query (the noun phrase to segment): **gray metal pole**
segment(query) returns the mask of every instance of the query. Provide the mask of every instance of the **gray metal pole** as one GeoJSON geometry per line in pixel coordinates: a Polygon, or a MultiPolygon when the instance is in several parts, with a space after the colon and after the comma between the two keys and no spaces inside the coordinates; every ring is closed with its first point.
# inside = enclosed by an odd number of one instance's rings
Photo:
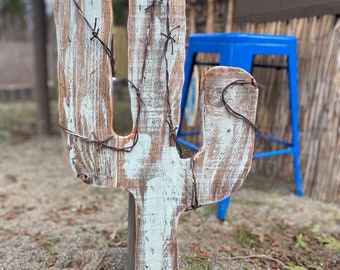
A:
{"type": "Polygon", "coordinates": [[[136,230],[135,201],[134,196],[130,193],[129,192],[128,211],[128,236],[127,257],[127,269],[130,270],[135,270],[135,248],[136,234],[136,230]]]}

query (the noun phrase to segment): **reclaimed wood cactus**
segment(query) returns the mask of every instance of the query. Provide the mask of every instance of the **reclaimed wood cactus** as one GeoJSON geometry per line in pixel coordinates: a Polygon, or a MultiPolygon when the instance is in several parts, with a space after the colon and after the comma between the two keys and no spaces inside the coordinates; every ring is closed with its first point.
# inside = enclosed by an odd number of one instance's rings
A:
{"type": "Polygon", "coordinates": [[[56,0],[55,15],[58,40],[58,60],[60,93],[59,104],[59,123],[67,134],[71,165],[79,178],[85,183],[102,187],[118,187],[130,192],[135,198],[136,211],[135,216],[136,222],[135,264],[137,270],[154,269],[178,269],[177,256],[176,231],[178,218],[184,211],[225,198],[240,187],[250,169],[253,150],[254,129],[245,121],[245,117],[254,123],[257,100],[257,90],[254,79],[246,72],[237,68],[215,67],[208,71],[203,79],[204,97],[203,128],[203,145],[198,153],[187,159],[181,159],[176,148],[176,129],[179,123],[179,106],[184,75],[185,45],[185,0],[130,0],[128,26],[129,54],[129,87],[131,99],[131,107],[134,125],[129,136],[118,136],[112,128],[113,110],[111,94],[111,79],[114,60],[108,44],[111,44],[112,9],[110,0],[95,1],[91,0],[56,0]],[[235,111],[226,110],[227,106],[235,111]]]}

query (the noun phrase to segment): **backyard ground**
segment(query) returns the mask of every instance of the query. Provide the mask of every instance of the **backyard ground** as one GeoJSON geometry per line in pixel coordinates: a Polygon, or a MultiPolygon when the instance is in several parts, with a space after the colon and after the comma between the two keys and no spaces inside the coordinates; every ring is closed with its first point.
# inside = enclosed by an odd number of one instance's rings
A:
{"type": "MultiPolygon", "coordinates": [[[[127,217],[128,195],[124,192],[117,189],[103,189],[87,186],[76,178],[69,165],[66,146],[61,137],[57,124],[56,102],[52,101],[53,137],[42,139],[35,136],[36,107],[33,102],[0,103],[0,269],[6,270],[31,269],[126,269],[127,217]]],[[[207,205],[193,212],[184,213],[179,221],[178,238],[180,269],[194,270],[241,269],[282,269],[301,270],[305,269],[326,270],[340,269],[340,202],[327,203],[312,200],[306,197],[300,198],[294,195],[294,185],[292,181],[260,176],[251,174],[242,188],[233,196],[227,219],[223,224],[216,219],[216,205],[207,205]]]]}
{"type": "MultiPolygon", "coordinates": [[[[32,101],[4,103],[0,101],[0,270],[57,269],[126,269],[127,217],[128,195],[124,192],[117,189],[103,189],[87,186],[76,178],[69,165],[65,144],[61,138],[57,122],[56,101],[51,102],[53,126],[53,136],[43,139],[37,138],[35,133],[37,109],[32,101]]],[[[326,203],[295,196],[293,179],[277,179],[255,175],[250,175],[241,189],[233,196],[227,219],[223,224],[216,220],[216,204],[201,207],[195,212],[184,213],[179,221],[178,237],[180,269],[188,270],[249,269],[282,269],[301,270],[306,269],[327,270],[340,269],[340,202],[326,203]]],[[[14,42],[0,42],[0,89],[7,89],[9,85],[13,86],[29,85],[32,89],[33,79],[33,57],[31,44],[14,42]]],[[[50,66],[55,67],[55,61],[50,61],[50,66]]]]}

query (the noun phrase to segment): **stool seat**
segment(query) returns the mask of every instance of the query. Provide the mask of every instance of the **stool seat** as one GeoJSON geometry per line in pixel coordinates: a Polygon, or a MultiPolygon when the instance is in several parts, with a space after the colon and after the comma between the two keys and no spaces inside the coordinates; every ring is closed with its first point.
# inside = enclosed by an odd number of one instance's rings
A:
{"type": "MultiPolygon", "coordinates": [[[[285,149],[268,152],[255,154],[252,158],[263,158],[286,154],[292,154],[294,157],[294,164],[296,191],[298,196],[304,196],[299,161],[299,124],[298,101],[298,79],[297,38],[293,36],[286,36],[239,33],[215,33],[213,34],[194,34],[189,37],[189,43],[185,65],[185,77],[182,94],[181,109],[181,119],[177,134],[179,142],[195,150],[199,150],[199,147],[183,139],[183,137],[198,134],[194,132],[187,133],[182,131],[183,122],[185,107],[187,101],[189,86],[194,65],[198,64],[203,65],[211,65],[211,63],[201,63],[196,62],[196,55],[199,53],[208,53],[219,54],[220,57],[218,62],[213,65],[230,66],[242,68],[251,74],[252,71],[254,55],[283,55],[287,56],[287,68],[289,80],[290,104],[292,135],[291,142],[287,142],[268,136],[265,137],[270,141],[284,145],[285,149]]],[[[218,203],[218,218],[224,221],[230,200],[230,197],[218,203]]]]}

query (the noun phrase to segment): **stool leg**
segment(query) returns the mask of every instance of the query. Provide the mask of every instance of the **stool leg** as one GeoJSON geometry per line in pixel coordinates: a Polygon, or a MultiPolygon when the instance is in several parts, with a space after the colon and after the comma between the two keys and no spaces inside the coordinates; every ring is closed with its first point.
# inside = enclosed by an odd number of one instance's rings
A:
{"type": "Polygon", "coordinates": [[[191,77],[192,76],[193,66],[195,62],[196,53],[189,46],[187,54],[186,59],[184,70],[184,74],[185,74],[182,92],[180,112],[180,121],[177,133],[177,135],[179,138],[182,134],[182,128],[184,116],[186,101],[187,103],[187,99],[191,77]]]}
{"type": "Polygon", "coordinates": [[[191,78],[193,70],[193,66],[195,62],[196,53],[191,50],[190,46],[189,46],[186,59],[184,71],[185,76],[182,90],[181,109],[181,122],[184,116],[185,107],[187,99],[189,88],[191,78]]]}
{"type": "Polygon", "coordinates": [[[290,86],[290,98],[291,116],[292,130],[292,134],[294,161],[295,178],[296,188],[297,195],[300,197],[304,196],[303,186],[301,173],[300,168],[300,157],[299,134],[299,121],[298,88],[298,80],[297,73],[298,75],[297,62],[297,55],[296,54],[288,56],[288,60],[289,84],[290,86]]]}
{"type": "Polygon", "coordinates": [[[218,202],[217,205],[217,218],[222,221],[224,221],[227,215],[227,211],[230,203],[231,197],[228,197],[224,199],[223,200],[218,202]]]}

